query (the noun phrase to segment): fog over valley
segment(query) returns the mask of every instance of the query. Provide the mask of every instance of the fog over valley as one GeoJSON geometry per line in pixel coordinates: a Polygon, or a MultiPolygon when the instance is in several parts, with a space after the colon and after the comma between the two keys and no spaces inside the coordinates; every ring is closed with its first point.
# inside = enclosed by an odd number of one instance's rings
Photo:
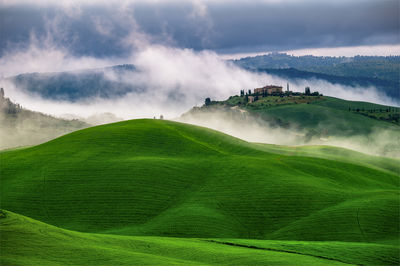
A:
{"type": "MultiPolygon", "coordinates": [[[[304,92],[305,86],[324,95],[354,101],[363,101],[392,106],[400,106],[400,98],[396,93],[397,81],[385,74],[395,72],[399,65],[399,47],[395,41],[393,18],[381,15],[392,8],[394,1],[389,1],[372,12],[375,4],[372,0],[362,10],[354,9],[361,17],[374,12],[372,25],[368,30],[356,20],[348,20],[354,28],[362,29],[356,39],[351,39],[344,29],[330,24],[329,20],[319,19],[329,33],[325,36],[314,22],[315,32],[324,37],[310,39],[311,44],[306,44],[303,37],[294,34],[287,38],[290,31],[284,24],[280,11],[275,15],[278,24],[266,28],[264,33],[250,17],[243,18],[243,30],[236,29],[231,33],[220,15],[224,9],[237,14],[242,5],[228,1],[226,5],[220,5],[207,1],[191,1],[182,3],[182,10],[174,9],[176,13],[187,11],[187,15],[176,21],[167,14],[167,5],[159,2],[149,4],[142,1],[129,1],[117,8],[105,2],[75,4],[22,1],[13,2],[5,1],[0,10],[7,17],[5,29],[8,40],[0,44],[0,87],[4,88],[5,97],[27,109],[65,119],[77,119],[91,125],[138,118],[159,118],[179,120],[220,130],[249,141],[291,145],[317,143],[337,145],[337,140],[322,141],[314,139],[305,141],[301,136],[308,134],[292,128],[272,127],[247,116],[245,131],[236,126],[237,122],[228,119],[222,114],[210,114],[210,120],[180,117],[194,107],[203,106],[205,98],[220,101],[239,94],[240,90],[250,90],[268,85],[289,86],[292,92],[304,92]],[[330,50],[343,47],[374,47],[378,52],[380,45],[394,57],[343,58],[327,57],[293,57],[276,53],[289,50],[322,49],[330,39],[329,34],[338,40],[331,44],[330,50]],[[338,62],[349,69],[361,59],[372,63],[372,69],[353,68],[366,75],[342,77],[338,62]],[[226,54],[245,54],[249,52],[266,51],[267,57],[257,57],[236,61],[226,60],[226,54]],[[17,16],[30,13],[31,27],[25,28],[11,24],[10,14],[17,16]],[[390,68],[384,72],[375,67],[383,60],[390,68]],[[158,13],[151,22],[147,18],[155,9],[158,13]],[[176,23],[187,23],[187,29],[177,26],[176,23]],[[281,29],[286,35],[275,32],[274,27],[281,29]],[[23,5],[31,6],[31,10],[23,9],[23,5]],[[48,12],[43,16],[43,6],[48,12]],[[379,30],[386,26],[385,33],[379,30]],[[217,37],[224,31],[223,38],[217,37]],[[18,39],[16,34],[20,34],[23,38],[18,39]],[[253,27],[253,32],[245,30],[253,27]],[[318,61],[318,68],[313,68],[318,61]],[[71,35],[72,28],[76,34],[71,35]]],[[[285,17],[289,21],[295,21],[311,27],[309,20],[305,19],[307,12],[300,7],[297,17],[285,17]]],[[[263,10],[279,10],[280,4],[270,1],[262,2],[257,6],[263,10]]],[[[307,0],[304,6],[311,6],[321,14],[328,13],[327,7],[307,0]]],[[[333,8],[347,11],[350,7],[339,1],[333,8]]],[[[299,6],[299,2],[293,1],[289,6],[286,2],[288,10],[299,6]]],[[[254,4],[242,6],[253,11],[254,4]]]]}

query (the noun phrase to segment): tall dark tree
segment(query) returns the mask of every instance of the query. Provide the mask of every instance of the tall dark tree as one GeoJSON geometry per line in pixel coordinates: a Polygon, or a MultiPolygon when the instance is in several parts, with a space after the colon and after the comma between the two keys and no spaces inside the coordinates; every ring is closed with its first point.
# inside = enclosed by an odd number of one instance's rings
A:
{"type": "Polygon", "coordinates": [[[205,106],[209,106],[211,103],[211,99],[210,98],[206,98],[205,101],[205,106]]]}

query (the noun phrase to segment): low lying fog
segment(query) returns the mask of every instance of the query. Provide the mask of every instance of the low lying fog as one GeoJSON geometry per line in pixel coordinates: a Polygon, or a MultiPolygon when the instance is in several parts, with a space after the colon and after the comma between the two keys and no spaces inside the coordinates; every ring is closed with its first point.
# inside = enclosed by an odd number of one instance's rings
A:
{"type": "MultiPolygon", "coordinates": [[[[71,54],[67,48],[56,45],[52,42],[51,36],[43,40],[39,40],[32,35],[30,45],[25,48],[16,48],[4,53],[0,60],[0,87],[4,88],[6,97],[28,109],[66,118],[78,117],[93,124],[99,124],[121,119],[148,118],[163,116],[167,119],[177,119],[194,106],[201,106],[207,96],[214,100],[223,100],[232,95],[238,94],[241,89],[247,90],[270,84],[286,86],[287,80],[265,74],[253,73],[242,69],[224,60],[217,54],[211,51],[196,51],[152,43],[139,29],[133,27],[133,32],[122,41],[133,49],[131,55],[125,58],[113,58],[77,57],[71,54]],[[22,73],[41,72],[75,71],[116,65],[117,64],[133,64],[137,71],[123,77],[124,82],[138,85],[146,89],[142,92],[131,92],[122,97],[110,99],[97,97],[73,102],[44,99],[38,95],[26,93],[5,78],[22,73]],[[102,113],[109,113],[103,117],[102,113]]],[[[216,115],[209,121],[191,119],[184,121],[213,128],[250,141],[294,145],[304,144],[299,137],[302,133],[290,129],[270,128],[260,125],[257,121],[247,120],[245,128],[221,115],[216,115]]],[[[306,86],[323,94],[345,99],[372,102],[388,105],[399,105],[399,102],[379,94],[375,88],[354,88],[336,85],[320,80],[300,80],[295,83],[291,82],[290,87],[291,91],[303,91],[306,86]]],[[[352,148],[375,154],[374,145],[364,145],[364,140],[344,139],[335,139],[324,143],[352,148]]],[[[364,136],[367,140],[385,141],[384,137],[377,138],[373,136],[364,136]]],[[[111,80],[116,79],[112,72],[107,77],[111,80]]],[[[381,132],[377,135],[382,136],[381,132]]]]}
{"type": "MultiPolygon", "coordinates": [[[[193,113],[188,113],[175,120],[177,121],[202,126],[214,129],[247,141],[252,142],[293,146],[308,145],[328,145],[346,148],[369,154],[396,158],[400,158],[400,141],[398,131],[389,129],[388,130],[376,129],[372,129],[372,133],[360,135],[352,135],[351,137],[335,136],[320,137],[316,136],[311,138],[307,136],[308,131],[304,130],[299,130],[297,126],[293,125],[284,128],[276,125],[272,125],[259,118],[249,115],[246,111],[235,108],[229,112],[215,109],[209,112],[193,113]]],[[[326,129],[322,124],[317,126],[316,131],[320,131],[326,129]]]]}

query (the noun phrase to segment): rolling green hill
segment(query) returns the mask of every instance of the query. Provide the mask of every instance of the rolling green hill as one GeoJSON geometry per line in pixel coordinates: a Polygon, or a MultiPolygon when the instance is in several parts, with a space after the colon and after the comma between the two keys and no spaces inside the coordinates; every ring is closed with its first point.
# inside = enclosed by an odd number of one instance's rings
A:
{"type": "Polygon", "coordinates": [[[300,128],[316,128],[322,124],[327,127],[330,123],[332,134],[340,134],[347,136],[351,134],[366,133],[371,132],[373,128],[386,129],[400,129],[400,108],[396,107],[381,105],[368,102],[353,101],[349,101],[337,98],[324,96],[313,96],[299,95],[301,96],[285,97],[273,96],[265,97],[251,103],[247,103],[244,96],[233,96],[225,101],[214,101],[210,106],[203,106],[203,109],[220,106],[231,107],[240,107],[267,120],[280,120],[282,124],[292,124],[300,128]]]}
{"type": "Polygon", "coordinates": [[[230,122],[233,126],[242,125],[244,129],[256,124],[260,127],[276,129],[283,129],[280,133],[288,136],[295,135],[295,140],[288,143],[276,143],[293,145],[306,144],[316,144],[337,145],[341,142],[355,143],[359,146],[363,147],[363,151],[383,156],[400,158],[400,141],[398,137],[400,129],[400,107],[385,106],[366,102],[349,101],[325,96],[311,96],[301,95],[290,97],[268,96],[251,103],[246,102],[245,96],[232,96],[224,101],[212,101],[209,106],[196,107],[181,116],[180,121],[203,125],[211,125],[213,120],[217,118],[226,122],[230,122]]]}
{"type": "MultiPolygon", "coordinates": [[[[33,251],[46,241],[54,242],[55,255],[75,248],[89,250],[86,259],[76,263],[87,263],[99,253],[105,256],[117,246],[123,248],[109,258],[111,263],[131,245],[137,253],[131,254],[150,263],[165,259],[162,255],[154,256],[162,247],[157,245],[191,248],[207,250],[203,255],[219,256],[218,252],[237,257],[241,249],[231,246],[234,242],[214,250],[215,243],[160,237],[255,239],[310,241],[340,241],[342,254],[353,246],[346,242],[359,242],[362,249],[364,243],[375,243],[367,247],[377,252],[381,249],[392,254],[389,260],[399,261],[392,249],[397,250],[399,233],[399,160],[374,157],[336,148],[293,148],[249,143],[209,129],[174,122],[158,120],[132,120],[80,130],[37,146],[0,153],[0,180],[1,208],[65,229],[95,234],[68,233],[11,213],[11,220],[19,220],[16,224],[3,219],[1,231],[9,232],[3,240],[17,247],[28,234],[35,244],[32,250],[28,247],[13,257],[9,249],[2,250],[10,261],[33,258],[33,251]],[[154,247],[153,251],[139,251],[135,241],[154,247]],[[136,236],[132,238],[96,234],[136,236]],[[69,250],[58,244],[64,240],[69,250]],[[74,247],[78,241],[83,247],[74,247]],[[29,230],[38,232],[32,235],[29,230]],[[159,238],[137,237],[152,236],[159,238]]],[[[245,252],[244,264],[261,263],[262,259],[248,260],[253,252],[265,251],[265,245],[279,245],[274,242],[250,242],[250,247],[260,245],[260,249],[245,252]]],[[[171,258],[164,263],[186,259],[170,250],[163,253],[171,258]]],[[[54,257],[34,257],[50,263],[54,257]]],[[[318,257],[318,247],[309,247],[318,257]]],[[[218,263],[218,259],[206,261],[198,263],[218,263]]],[[[352,263],[366,255],[359,255],[352,263]]]]}
{"type": "Polygon", "coordinates": [[[67,229],[100,233],[105,232],[132,235],[153,235],[207,237],[232,237],[304,240],[320,240],[379,241],[395,237],[398,211],[392,208],[397,204],[398,176],[394,173],[338,160],[282,155],[255,148],[251,144],[211,130],[172,122],[153,120],[135,120],[81,130],[41,145],[26,149],[1,153],[1,200],[3,208],[67,229]],[[303,219],[309,219],[321,225],[314,224],[313,231],[318,233],[309,234],[308,224],[302,224],[303,219]],[[326,228],[325,219],[337,215],[332,225],[326,228]],[[381,223],[385,223],[385,231],[377,237],[374,232],[381,230],[381,223]],[[298,225],[304,229],[305,235],[296,235],[298,225]],[[360,229],[357,223],[365,219],[366,229],[360,229]],[[385,216],[376,210],[378,206],[385,216]],[[347,229],[338,233],[339,228],[347,229]]]}
{"type": "Polygon", "coordinates": [[[392,245],[364,243],[319,242],[254,240],[244,239],[199,239],[160,237],[126,236],[81,233],[66,230],[45,224],[5,210],[0,217],[0,245],[2,253],[0,260],[0,265],[53,265],[57,264],[90,265],[130,265],[134,264],[147,265],[207,265],[211,264],[220,265],[228,264],[253,265],[277,264],[286,265],[331,265],[354,264],[399,264],[399,247],[392,245]]]}

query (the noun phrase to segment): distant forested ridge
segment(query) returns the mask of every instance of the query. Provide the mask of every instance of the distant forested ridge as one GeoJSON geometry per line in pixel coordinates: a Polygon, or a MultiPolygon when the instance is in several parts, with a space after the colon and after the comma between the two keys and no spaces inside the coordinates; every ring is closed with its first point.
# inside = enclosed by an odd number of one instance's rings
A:
{"type": "Polygon", "coordinates": [[[0,88],[0,149],[4,149],[9,148],[39,144],[41,143],[71,132],[80,129],[90,126],[89,124],[76,119],[70,120],[58,118],[45,114],[39,112],[35,112],[24,108],[20,105],[12,102],[9,98],[5,97],[5,93],[3,88],[0,88]]]}
{"type": "Polygon", "coordinates": [[[292,56],[287,54],[275,53],[253,57],[248,57],[233,61],[235,64],[248,70],[267,73],[290,79],[308,79],[313,78],[325,80],[332,83],[345,85],[354,87],[359,86],[367,87],[372,86],[383,92],[388,96],[393,98],[400,99],[400,83],[399,79],[400,67],[400,56],[366,56],[344,57],[329,57],[305,56],[292,56]]]}
{"type": "Polygon", "coordinates": [[[22,74],[9,78],[17,87],[27,92],[37,94],[44,98],[51,99],[74,101],[95,97],[106,98],[119,97],[133,91],[139,92],[145,89],[134,84],[136,83],[126,80],[126,77],[135,72],[136,68],[132,65],[119,65],[100,69],[96,69],[68,72],[40,73],[32,73],[22,74]]]}
{"type": "MultiPolygon", "coordinates": [[[[400,63],[400,56],[381,57],[375,56],[335,57],[325,57],[305,56],[297,57],[284,54],[269,54],[263,56],[249,57],[231,61],[235,64],[247,70],[274,75],[295,83],[298,80],[307,80],[314,79],[323,80],[335,84],[353,87],[374,87],[384,96],[388,96],[400,101],[400,83],[399,79],[400,63]]],[[[104,68],[65,72],[45,73],[29,73],[7,78],[20,89],[26,92],[39,95],[44,98],[49,99],[76,101],[95,97],[100,98],[118,98],[130,93],[142,93],[148,90],[148,84],[141,77],[140,70],[131,64],[125,64],[104,68]]]]}

